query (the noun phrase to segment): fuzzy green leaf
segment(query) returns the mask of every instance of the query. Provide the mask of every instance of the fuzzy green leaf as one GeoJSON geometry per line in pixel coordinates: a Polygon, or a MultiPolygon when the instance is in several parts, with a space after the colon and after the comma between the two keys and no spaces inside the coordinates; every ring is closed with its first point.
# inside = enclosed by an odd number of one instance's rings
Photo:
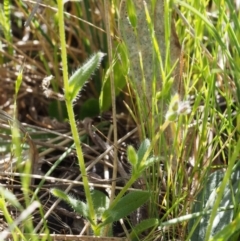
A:
{"type": "MultiPolygon", "coordinates": [[[[106,194],[101,191],[97,190],[92,190],[91,193],[92,198],[94,207],[95,215],[96,219],[101,222],[102,218],[102,214],[109,208],[110,199],[109,198],[106,194]]],[[[107,235],[113,236],[112,235],[112,225],[110,225],[106,230],[105,227],[102,227],[100,230],[100,234],[105,234],[105,231],[107,231],[107,235]]]]}
{"type": "Polygon", "coordinates": [[[95,211],[97,216],[100,217],[101,217],[102,213],[109,207],[109,197],[107,195],[102,192],[97,190],[93,190],[91,193],[92,198],[94,206],[95,211]]]}
{"type": "Polygon", "coordinates": [[[145,191],[135,191],[130,193],[129,193],[125,196],[121,198],[119,202],[112,208],[111,207],[107,210],[104,212],[102,217],[103,221],[99,226],[99,228],[100,228],[108,224],[116,221],[127,216],[141,206],[146,202],[147,202],[150,197],[149,192],[145,191]]]}
{"type": "Polygon", "coordinates": [[[99,66],[102,60],[105,55],[104,53],[99,52],[95,54],[92,57],[78,69],[76,70],[74,74],[70,77],[69,82],[68,90],[66,90],[67,96],[65,97],[69,99],[73,102],[81,90],[84,85],[90,77],[99,66]]]}
{"type": "Polygon", "coordinates": [[[69,195],[66,194],[62,191],[58,189],[54,188],[50,190],[52,191],[51,192],[55,197],[59,198],[69,204],[77,213],[81,215],[87,219],[91,222],[89,214],[89,210],[87,205],[83,202],[74,198],[69,195]]]}
{"type": "Polygon", "coordinates": [[[136,152],[133,146],[129,145],[127,149],[127,154],[128,160],[134,169],[135,166],[136,168],[136,164],[138,163],[138,157],[136,152]]]}

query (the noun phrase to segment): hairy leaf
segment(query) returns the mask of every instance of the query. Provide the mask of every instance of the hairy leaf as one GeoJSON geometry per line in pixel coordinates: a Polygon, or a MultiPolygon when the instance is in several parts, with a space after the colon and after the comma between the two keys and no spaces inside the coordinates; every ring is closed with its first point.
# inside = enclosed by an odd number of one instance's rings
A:
{"type": "Polygon", "coordinates": [[[51,193],[56,197],[59,198],[69,204],[76,212],[84,217],[90,221],[89,210],[87,204],[86,204],[83,202],[74,198],[60,190],[55,188],[51,189],[51,193]]]}
{"type": "Polygon", "coordinates": [[[87,62],[83,64],[83,66],[76,70],[74,74],[70,77],[69,82],[68,90],[66,90],[67,95],[66,98],[70,98],[71,101],[74,101],[78,94],[79,93],[86,82],[98,67],[99,67],[102,60],[105,55],[104,53],[99,52],[95,54],[87,61],[87,62]]]}

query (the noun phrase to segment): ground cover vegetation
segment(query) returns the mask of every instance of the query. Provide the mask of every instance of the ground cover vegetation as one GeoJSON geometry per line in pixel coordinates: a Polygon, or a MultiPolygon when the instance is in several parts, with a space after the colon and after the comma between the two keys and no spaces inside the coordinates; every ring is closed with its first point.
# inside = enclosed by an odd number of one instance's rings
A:
{"type": "Polygon", "coordinates": [[[240,48],[239,1],[226,0],[200,1],[128,0],[36,1],[4,0],[0,5],[0,103],[1,107],[0,114],[0,240],[189,240],[239,240],[240,232],[239,199],[240,172],[239,161],[240,146],[239,135],[239,76],[240,48]]]}

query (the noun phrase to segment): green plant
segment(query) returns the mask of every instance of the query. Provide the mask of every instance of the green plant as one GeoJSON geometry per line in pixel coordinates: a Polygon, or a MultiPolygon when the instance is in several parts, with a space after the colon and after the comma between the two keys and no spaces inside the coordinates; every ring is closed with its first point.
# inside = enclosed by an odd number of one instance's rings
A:
{"type": "MultiPolygon", "coordinates": [[[[239,164],[237,163],[239,150],[239,90],[240,38],[239,11],[232,0],[197,1],[189,0],[149,0],[145,1],[123,0],[120,9],[118,0],[111,1],[112,6],[104,9],[105,14],[109,13],[109,19],[104,22],[96,12],[103,11],[103,2],[85,0],[73,3],[74,12],[63,14],[63,1],[58,1],[59,9],[54,9],[56,1],[43,2],[45,19],[37,13],[31,21],[31,35],[40,42],[41,51],[23,53],[21,45],[14,45],[16,39],[11,36],[10,1],[5,0],[4,10],[0,12],[0,31],[5,35],[0,40],[5,51],[1,51],[1,62],[13,58],[17,67],[19,53],[25,57],[26,65],[35,70],[34,75],[44,76],[52,74],[56,77],[52,84],[56,94],[62,87],[61,83],[62,69],[64,76],[64,91],[69,121],[75,142],[65,153],[70,153],[76,146],[86,197],[83,201],[56,189],[52,189],[53,194],[65,201],[90,222],[92,231],[96,235],[111,235],[112,223],[126,216],[146,202],[147,218],[132,226],[128,239],[133,240],[239,240],[239,195],[238,188],[239,164]],[[131,166],[131,176],[118,195],[112,199],[115,193],[114,183],[110,199],[102,191],[90,190],[85,169],[85,164],[77,130],[74,115],[82,118],[94,115],[100,111],[106,111],[114,100],[111,95],[112,91],[117,94],[122,91],[126,83],[134,88],[133,106],[137,101],[138,111],[128,109],[141,130],[140,139],[141,146],[137,152],[128,142],[127,158],[131,166]],[[73,108],[84,85],[103,59],[103,53],[92,54],[97,48],[107,52],[106,38],[111,39],[115,33],[114,14],[119,16],[119,32],[123,40],[109,44],[109,64],[104,57],[103,67],[109,66],[102,83],[101,77],[102,69],[95,75],[89,96],[85,99],[80,113],[73,113],[73,108]],[[147,191],[129,191],[129,187],[139,178],[143,179],[147,191]],[[88,56],[93,56],[69,78],[68,74],[88,56]],[[225,99],[225,109],[219,105],[219,97],[225,99]],[[196,96],[191,105],[187,100],[190,95],[196,96]],[[60,32],[61,45],[59,49],[58,25],[60,32]],[[43,31],[42,25],[48,26],[47,32],[43,31]],[[64,32],[68,43],[67,55],[64,32]],[[172,17],[177,21],[175,25],[172,21],[172,17]],[[107,29],[107,34],[99,29],[107,29]],[[173,47],[179,41],[181,45],[173,47]],[[174,30],[176,25],[177,39],[174,30]],[[181,48],[182,57],[178,54],[181,48]],[[177,82],[179,75],[182,81],[177,82]],[[183,85],[185,92],[180,91],[183,85]],[[71,44],[72,38],[76,44],[71,44]],[[40,64],[34,61],[40,59],[40,64]]],[[[8,191],[1,189],[0,208],[9,224],[14,240],[22,239],[27,241],[30,237],[18,228],[10,214],[8,205],[15,205],[8,197],[8,191]]],[[[23,160],[18,128],[13,126],[12,150],[19,163],[23,160]]],[[[66,118],[64,102],[55,101],[48,109],[52,117],[66,118]]],[[[40,183],[32,199],[29,199],[29,175],[24,175],[28,178],[21,178],[26,206],[31,204],[45,180],[40,183]]],[[[14,1],[25,17],[31,9],[26,1],[14,1]]],[[[66,156],[62,155],[47,173],[47,177],[66,156]]],[[[34,226],[21,219],[26,231],[32,232],[34,226]]],[[[25,173],[30,173],[30,162],[22,169],[25,173]]],[[[19,74],[16,89],[21,81],[23,72],[19,74]]],[[[114,134],[115,155],[117,155],[116,135],[114,134]]],[[[22,206],[16,205],[19,212],[24,211],[22,206]]],[[[11,66],[6,72],[13,73],[11,66]]],[[[116,157],[113,162],[116,168],[116,157]]]]}
{"type": "MultiPolygon", "coordinates": [[[[126,217],[131,213],[148,201],[150,197],[149,191],[142,191],[138,190],[127,193],[129,188],[142,174],[146,169],[158,161],[159,158],[154,157],[149,154],[150,142],[147,138],[140,146],[138,151],[136,152],[132,146],[128,146],[128,152],[127,150],[128,158],[132,168],[132,172],[130,178],[126,184],[115,198],[112,203],[109,203],[109,200],[104,193],[100,192],[101,191],[92,190],[91,195],[92,200],[96,200],[93,203],[94,211],[94,216],[92,217],[90,213],[89,208],[88,199],[86,204],[82,201],[76,199],[72,197],[57,189],[52,189],[51,192],[52,194],[68,203],[76,212],[80,214],[84,217],[90,222],[95,235],[100,235],[105,233],[104,229],[107,225],[126,217]]],[[[150,221],[141,224],[142,228],[137,230],[142,230],[153,226],[149,224],[150,221]]],[[[136,235],[136,229],[134,233],[136,235]]]]}
{"type": "Polygon", "coordinates": [[[88,183],[83,155],[80,141],[74,116],[73,103],[79,93],[79,92],[85,83],[91,75],[99,65],[104,55],[104,54],[100,52],[96,54],[84,65],[80,68],[73,74],[71,78],[68,78],[68,66],[66,50],[66,44],[64,26],[64,15],[62,1],[59,0],[58,3],[59,31],[60,33],[61,49],[62,49],[61,54],[63,66],[63,74],[65,97],[66,105],[70,124],[77,153],[80,168],[82,175],[84,189],[89,210],[88,215],[89,219],[91,222],[92,229],[95,235],[99,235],[97,228],[95,217],[95,213],[92,199],[88,183]]]}
{"type": "Polygon", "coordinates": [[[239,206],[240,196],[239,189],[240,181],[239,183],[240,171],[240,162],[238,161],[235,166],[226,173],[222,170],[218,170],[211,174],[209,176],[203,186],[203,188],[197,196],[192,209],[192,213],[204,211],[211,211],[210,214],[206,215],[197,219],[191,219],[188,225],[189,233],[191,236],[191,240],[238,240],[239,230],[240,228],[238,224],[239,216],[239,206]],[[214,208],[218,208],[217,206],[218,202],[221,209],[221,211],[215,211],[213,215],[212,223],[210,223],[210,218],[214,208]],[[210,234],[211,238],[206,237],[208,228],[210,225],[210,234]]]}
{"type": "MultiPolygon", "coordinates": [[[[239,16],[231,11],[231,17],[226,15],[227,9],[234,9],[229,0],[226,5],[221,1],[216,1],[214,6],[217,11],[217,24],[208,14],[207,1],[175,1],[181,11],[177,7],[172,1],[159,1],[146,1],[145,4],[135,0],[131,1],[122,1],[122,7],[120,13],[119,29],[125,44],[129,58],[130,77],[126,77],[134,87],[137,100],[139,101],[139,122],[142,128],[142,135],[153,136],[152,141],[159,138],[159,144],[155,149],[156,153],[163,153],[164,164],[167,175],[166,195],[164,201],[166,215],[161,216],[162,220],[172,215],[177,218],[159,226],[169,225],[189,217],[183,215],[188,209],[191,201],[184,201],[188,196],[194,200],[195,192],[193,191],[191,195],[179,190],[204,188],[214,161],[219,155],[223,155],[224,161],[228,160],[228,172],[238,157],[231,153],[233,149],[238,150],[238,144],[231,138],[224,141],[222,137],[226,132],[232,137],[235,130],[235,117],[231,114],[233,97],[236,93],[234,88],[230,87],[233,81],[236,86],[236,92],[239,93],[238,72],[238,54],[234,54],[234,45],[238,53],[239,44],[236,35],[240,34],[237,20],[239,16]],[[174,50],[170,36],[174,35],[174,31],[170,32],[172,9],[176,9],[179,17],[177,24],[177,29],[186,61],[184,62],[178,55],[174,55],[174,50]],[[226,110],[223,115],[216,105],[215,95],[217,87],[216,80],[219,76],[223,81],[224,91],[219,90],[226,100],[226,110]],[[185,66],[183,78],[179,87],[176,77],[176,72],[181,71],[178,61],[185,66]],[[191,110],[188,102],[183,101],[188,94],[195,94],[196,98],[191,110]],[[231,66],[231,78],[225,68],[218,63],[219,59],[224,59],[226,64],[231,66]],[[190,162],[193,160],[193,169],[190,176],[186,175],[186,162],[190,162]],[[155,125],[162,126],[158,129],[171,134],[166,136],[156,133],[155,125]],[[208,139],[211,134],[211,128],[217,129],[213,139],[208,139]],[[191,113],[188,117],[178,115],[181,111],[191,113]],[[185,92],[174,93],[181,88],[181,84],[184,86],[185,92]],[[204,102],[202,112],[198,111],[200,102],[204,102]],[[216,153],[219,143],[221,146],[220,151],[216,153]],[[225,38],[227,29],[229,38],[225,38]],[[196,186],[192,185],[192,181],[196,181],[196,186]],[[231,27],[234,21],[235,30],[231,27]],[[232,44],[229,48],[228,39],[232,44]],[[227,150],[227,157],[223,153],[227,150]],[[159,117],[154,120],[155,114],[159,117]],[[163,116],[171,123],[164,120],[163,116]],[[194,141],[198,142],[194,147],[194,141]],[[157,8],[155,4],[162,7],[157,8]],[[150,125],[145,124],[152,121],[150,125]],[[170,126],[171,131],[167,132],[170,126]],[[148,130],[144,128],[150,126],[148,130]],[[159,28],[163,30],[158,32],[159,28]]],[[[218,203],[207,213],[211,213],[206,231],[206,241],[210,237],[211,227],[219,205],[218,203]]],[[[154,179],[148,179],[148,184],[154,188],[158,180],[154,179]]],[[[174,236],[178,235],[177,228],[172,227],[174,236]]],[[[184,223],[182,229],[182,239],[187,235],[184,231],[184,223]]],[[[222,188],[221,186],[217,201],[221,199],[222,188]]],[[[227,175],[224,182],[229,179],[229,175],[227,175]]]]}
{"type": "MultiPolygon", "coordinates": [[[[12,139],[11,146],[13,155],[16,160],[15,165],[11,162],[11,170],[13,173],[17,171],[26,175],[21,176],[21,188],[22,188],[24,204],[21,204],[17,197],[12,192],[5,188],[0,187],[0,210],[2,211],[3,215],[9,226],[2,232],[0,234],[0,240],[5,240],[10,233],[15,241],[20,239],[25,240],[29,239],[29,234],[31,234],[31,240],[38,240],[37,236],[34,235],[33,220],[31,217],[34,211],[41,208],[40,202],[34,200],[30,200],[31,191],[29,187],[33,183],[30,174],[34,174],[34,160],[31,159],[31,154],[27,159],[23,154],[23,146],[22,139],[26,138],[28,141],[32,141],[28,136],[22,137],[21,132],[28,135],[25,131],[22,126],[16,118],[17,114],[17,98],[20,87],[22,83],[23,73],[22,75],[22,70],[20,70],[16,80],[15,86],[14,103],[14,117],[8,116],[5,112],[1,112],[1,117],[2,119],[11,123],[11,129],[12,139]],[[17,214],[20,214],[14,219],[13,219],[11,210],[14,209],[17,214]]],[[[32,146],[29,146],[30,152],[34,150],[31,150],[32,146]]],[[[47,227],[44,231],[47,233],[47,227]]]]}
{"type": "MultiPolygon", "coordinates": [[[[52,193],[56,196],[60,197],[69,203],[74,209],[82,214],[91,224],[92,229],[95,235],[100,235],[102,232],[101,228],[107,224],[111,223],[127,215],[132,211],[136,209],[145,202],[146,202],[149,197],[148,193],[142,191],[130,193],[123,197],[122,196],[126,193],[128,189],[136,180],[139,177],[143,170],[153,163],[154,158],[147,159],[147,155],[144,160],[141,156],[138,158],[134,150],[129,146],[129,159],[133,169],[133,174],[128,182],[114,200],[111,204],[109,208],[102,207],[102,210],[106,209],[102,214],[100,219],[102,223],[98,224],[97,213],[99,216],[98,207],[94,206],[92,195],[96,193],[95,192],[91,194],[88,184],[83,157],[73,113],[73,103],[84,84],[93,72],[99,65],[104,55],[101,53],[96,54],[84,65],[75,72],[69,80],[68,79],[67,63],[66,59],[64,29],[63,18],[63,14],[59,5],[59,24],[62,48],[62,58],[64,69],[63,68],[64,80],[64,87],[66,104],[75,144],[76,146],[78,157],[84,185],[87,205],[80,201],[77,201],[69,196],[58,190],[53,189],[52,193]],[[131,201],[133,205],[125,205],[131,201]],[[137,197],[138,202],[134,202],[130,200],[136,200],[137,197]],[[121,212],[119,212],[120,207],[121,207],[121,212]],[[120,202],[121,206],[119,206],[120,202]]],[[[146,152],[149,145],[149,141],[147,141],[148,145],[143,145],[139,153],[146,152]]]]}

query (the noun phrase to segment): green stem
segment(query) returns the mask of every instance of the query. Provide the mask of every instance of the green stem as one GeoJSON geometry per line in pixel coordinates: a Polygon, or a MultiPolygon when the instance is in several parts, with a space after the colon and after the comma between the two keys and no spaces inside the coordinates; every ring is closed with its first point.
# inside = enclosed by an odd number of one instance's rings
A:
{"type": "MultiPolygon", "coordinates": [[[[139,168],[136,172],[136,174],[133,174],[130,179],[123,188],[120,192],[115,198],[110,207],[113,208],[124,194],[128,191],[128,188],[130,188],[132,184],[136,181],[141,174],[142,172],[139,168]]],[[[164,131],[168,126],[170,123],[171,122],[167,121],[159,128],[159,130],[156,134],[150,146],[146,152],[143,158],[142,162],[145,163],[145,162],[147,158],[150,154],[153,149],[153,148],[156,144],[156,143],[159,139],[159,138],[164,131]]]]}
{"type": "Polygon", "coordinates": [[[92,225],[92,228],[96,236],[95,229],[95,215],[93,203],[91,196],[90,189],[88,183],[87,175],[84,161],[83,154],[79,137],[75,120],[73,108],[72,104],[72,100],[70,100],[69,95],[68,71],[67,59],[66,46],[65,38],[64,21],[63,4],[62,0],[58,0],[58,9],[59,25],[59,29],[61,45],[61,52],[63,71],[63,77],[65,93],[66,105],[73,138],[76,148],[80,169],[82,176],[83,184],[86,197],[86,199],[89,209],[89,216],[94,225],[92,225]]]}
{"type": "Polygon", "coordinates": [[[110,208],[112,208],[118,203],[121,198],[128,190],[137,179],[140,176],[134,177],[136,176],[132,176],[130,179],[122,189],[118,195],[117,195],[113,201],[110,206],[110,208]]]}

